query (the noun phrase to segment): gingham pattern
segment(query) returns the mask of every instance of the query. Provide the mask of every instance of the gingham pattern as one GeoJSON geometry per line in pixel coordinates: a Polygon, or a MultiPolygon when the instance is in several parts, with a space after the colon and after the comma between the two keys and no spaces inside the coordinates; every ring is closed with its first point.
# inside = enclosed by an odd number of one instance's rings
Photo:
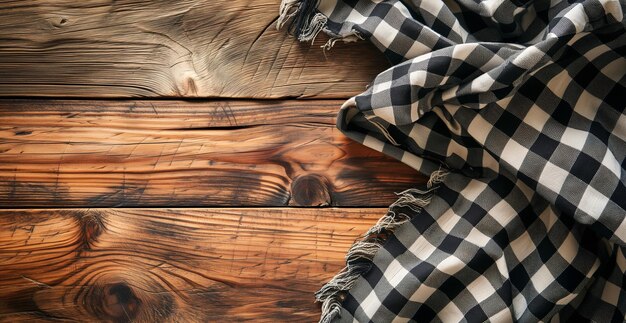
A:
{"type": "Polygon", "coordinates": [[[626,55],[625,0],[547,1],[487,0],[339,1],[321,0],[316,9],[327,18],[324,32],[336,38],[357,36],[371,40],[395,66],[379,74],[365,92],[346,101],[339,114],[338,127],[352,139],[401,160],[427,176],[443,166],[451,171],[437,190],[430,204],[414,214],[411,221],[399,227],[375,256],[369,269],[346,294],[337,321],[380,322],[435,321],[448,322],[571,321],[622,322],[626,320],[626,113],[626,55]]]}

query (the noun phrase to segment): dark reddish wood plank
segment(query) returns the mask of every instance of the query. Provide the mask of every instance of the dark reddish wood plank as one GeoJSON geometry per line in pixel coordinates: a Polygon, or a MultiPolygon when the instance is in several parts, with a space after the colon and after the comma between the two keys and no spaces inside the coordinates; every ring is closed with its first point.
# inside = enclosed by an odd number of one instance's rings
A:
{"type": "Polygon", "coordinates": [[[315,322],[320,314],[319,306],[314,303],[313,293],[344,266],[344,254],[355,239],[377,221],[386,209],[345,209],[248,208],[244,209],[132,209],[0,210],[0,312],[0,322],[30,321],[191,322],[225,321],[234,322],[249,320],[257,322],[297,321],[315,322]]]}
{"type": "Polygon", "coordinates": [[[163,101],[18,101],[0,101],[0,207],[87,207],[162,206],[284,206],[291,205],[314,206],[387,206],[397,199],[394,193],[424,182],[424,178],[405,165],[348,139],[335,128],[335,116],[341,101],[221,101],[199,102],[163,101]]]}

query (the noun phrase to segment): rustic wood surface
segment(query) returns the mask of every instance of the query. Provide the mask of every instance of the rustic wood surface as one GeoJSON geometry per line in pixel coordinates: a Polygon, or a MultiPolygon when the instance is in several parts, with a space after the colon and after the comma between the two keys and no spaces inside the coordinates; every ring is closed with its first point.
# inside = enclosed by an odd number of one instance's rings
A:
{"type": "Polygon", "coordinates": [[[250,97],[261,98],[306,97],[342,98],[362,92],[375,75],[388,66],[382,55],[365,41],[351,44],[338,43],[332,50],[324,52],[320,47],[327,39],[320,35],[314,45],[298,43],[283,30],[277,31],[275,26],[280,0],[192,0],[170,1],[67,0],[59,1],[42,0],[38,1],[0,1],[0,96],[124,97],[250,97]]]}
{"type": "Polygon", "coordinates": [[[202,102],[162,101],[58,101],[0,100],[0,208],[40,207],[210,206],[387,206],[397,199],[394,193],[424,182],[417,172],[401,163],[346,138],[335,128],[335,117],[340,101],[224,101],[202,102]]]}
{"type": "Polygon", "coordinates": [[[361,92],[374,76],[389,66],[380,53],[367,43],[337,44],[328,52],[320,48],[328,39],[320,35],[313,45],[303,44],[275,29],[279,0],[186,0],[176,1],[87,0],[0,1],[0,98],[0,174],[0,322],[78,321],[83,322],[315,322],[320,316],[312,294],[344,265],[344,256],[350,245],[383,215],[396,193],[426,180],[407,166],[349,140],[335,128],[336,111],[345,98],[361,92]],[[244,100],[240,98],[267,99],[313,98],[317,100],[244,100]],[[61,100],[10,99],[32,97],[65,98],[61,100]],[[220,98],[212,101],[179,101],[190,98],[220,98]],[[334,206],[322,208],[302,208],[298,206],[334,206]]]}
{"type": "Polygon", "coordinates": [[[320,316],[319,306],[313,302],[312,293],[343,266],[345,252],[359,234],[364,232],[384,213],[386,209],[299,209],[295,208],[223,209],[112,209],[0,210],[0,312],[0,321],[8,322],[42,320],[67,321],[154,322],[237,322],[247,320],[260,322],[297,321],[313,322],[320,316]]]}

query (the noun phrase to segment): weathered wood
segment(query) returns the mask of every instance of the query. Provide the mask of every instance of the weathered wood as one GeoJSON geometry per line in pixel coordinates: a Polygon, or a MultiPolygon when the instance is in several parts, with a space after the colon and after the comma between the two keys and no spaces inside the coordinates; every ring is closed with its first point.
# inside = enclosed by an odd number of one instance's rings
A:
{"type": "Polygon", "coordinates": [[[314,321],[319,315],[319,307],[314,302],[313,293],[343,266],[345,252],[358,236],[367,230],[386,209],[270,209],[248,209],[130,209],[0,210],[0,312],[0,320],[8,322],[42,319],[75,321],[148,322],[199,322],[218,321],[235,322],[246,320],[273,322],[286,321],[314,321]]]}
{"type": "Polygon", "coordinates": [[[64,0],[60,1],[41,0],[37,1],[0,1],[0,96],[114,97],[251,97],[259,98],[304,97],[342,98],[361,92],[374,76],[388,66],[381,54],[365,41],[355,44],[338,43],[332,50],[324,52],[320,47],[327,39],[321,35],[313,46],[299,43],[283,30],[277,31],[275,26],[280,0],[197,0],[163,1],[64,0]]]}
{"type": "Polygon", "coordinates": [[[335,115],[341,101],[270,101],[256,102],[238,101],[189,102],[173,101],[62,101],[0,100],[0,208],[41,207],[208,206],[283,206],[290,205],[313,206],[387,206],[397,199],[394,193],[424,182],[424,178],[410,168],[348,139],[335,128],[335,115]]]}

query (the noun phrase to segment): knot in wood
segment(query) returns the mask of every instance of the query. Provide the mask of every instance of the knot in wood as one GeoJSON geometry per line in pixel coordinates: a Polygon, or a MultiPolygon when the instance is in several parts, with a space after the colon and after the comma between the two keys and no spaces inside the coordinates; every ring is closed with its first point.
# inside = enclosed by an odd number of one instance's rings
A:
{"type": "Polygon", "coordinates": [[[49,20],[54,28],[61,28],[67,25],[69,21],[68,18],[64,17],[55,17],[49,20]]]}
{"type": "Polygon", "coordinates": [[[326,177],[314,174],[309,174],[305,175],[299,176],[294,179],[291,185],[291,193],[293,204],[300,206],[326,206],[331,204],[331,199],[329,191],[329,182],[326,177]]]}
{"type": "Polygon", "coordinates": [[[94,301],[93,306],[101,308],[93,308],[94,312],[98,313],[104,317],[114,321],[132,321],[140,311],[141,301],[134,293],[132,289],[125,283],[116,283],[112,284],[107,284],[101,287],[101,293],[95,292],[94,297],[101,296],[101,302],[94,301]]]}
{"type": "Polygon", "coordinates": [[[91,250],[93,245],[97,240],[99,236],[103,233],[104,229],[103,217],[100,213],[96,212],[96,213],[84,215],[83,214],[77,215],[82,231],[82,235],[80,238],[80,244],[83,250],[91,250]]]}
{"type": "Polygon", "coordinates": [[[98,280],[106,280],[106,283],[96,283],[87,287],[85,292],[80,291],[79,295],[84,295],[84,299],[76,302],[82,303],[95,320],[113,322],[163,322],[175,312],[175,302],[170,292],[148,275],[143,275],[138,272],[128,271],[124,273],[130,277],[131,281],[121,280],[103,275],[98,280]]]}

